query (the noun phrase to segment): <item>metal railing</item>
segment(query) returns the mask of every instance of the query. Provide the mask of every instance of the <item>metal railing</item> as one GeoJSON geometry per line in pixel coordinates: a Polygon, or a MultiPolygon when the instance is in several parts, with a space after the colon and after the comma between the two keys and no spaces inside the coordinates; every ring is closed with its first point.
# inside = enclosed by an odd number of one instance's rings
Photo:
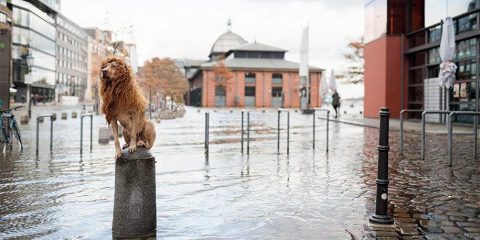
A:
{"type": "Polygon", "coordinates": [[[404,113],[413,112],[422,112],[425,110],[413,109],[404,109],[400,111],[400,155],[403,156],[404,144],[404,135],[403,127],[404,117],[403,119],[404,113]]]}
{"type": "Polygon", "coordinates": [[[462,111],[453,111],[451,112],[450,112],[447,119],[448,133],[448,154],[449,166],[452,166],[452,148],[453,142],[452,138],[453,132],[453,128],[452,119],[454,115],[474,115],[475,117],[474,132],[474,158],[477,159],[477,133],[478,133],[477,129],[477,125],[476,123],[478,119],[477,119],[480,114],[480,112],[462,111]]]}
{"type": "Polygon", "coordinates": [[[90,152],[92,152],[92,143],[93,139],[92,135],[93,131],[93,113],[88,113],[86,114],[82,114],[80,120],[81,118],[80,139],[80,154],[84,153],[83,152],[83,118],[86,117],[90,117],[90,152]]]}
{"type": "Polygon", "coordinates": [[[326,151],[328,154],[329,146],[329,120],[330,110],[326,109],[316,108],[314,108],[313,115],[313,149],[315,149],[315,134],[316,136],[315,128],[316,124],[315,123],[315,112],[318,111],[326,112],[327,116],[326,123],[326,151]]]}
{"type": "Polygon", "coordinates": [[[277,129],[277,152],[280,153],[280,118],[281,112],[287,112],[287,155],[289,155],[289,139],[290,133],[289,135],[290,125],[290,112],[288,109],[278,108],[278,119],[277,124],[278,122],[277,129]]]}
{"type": "Polygon", "coordinates": [[[247,113],[247,155],[249,154],[250,136],[250,112],[246,110],[241,110],[241,153],[243,153],[244,149],[244,113],[247,113]]]}
{"type": "Polygon", "coordinates": [[[205,154],[208,159],[209,151],[209,113],[207,112],[205,112],[205,148],[205,154]]]}
{"type": "Polygon", "coordinates": [[[440,110],[426,110],[422,112],[422,116],[421,120],[422,124],[422,133],[421,152],[421,159],[423,160],[425,159],[426,145],[426,115],[433,114],[448,114],[452,111],[440,110]]]}
{"type": "Polygon", "coordinates": [[[53,114],[45,114],[37,116],[36,133],[36,156],[38,156],[39,152],[39,127],[40,119],[42,119],[48,117],[50,118],[50,152],[52,152],[53,148],[53,114]]]}

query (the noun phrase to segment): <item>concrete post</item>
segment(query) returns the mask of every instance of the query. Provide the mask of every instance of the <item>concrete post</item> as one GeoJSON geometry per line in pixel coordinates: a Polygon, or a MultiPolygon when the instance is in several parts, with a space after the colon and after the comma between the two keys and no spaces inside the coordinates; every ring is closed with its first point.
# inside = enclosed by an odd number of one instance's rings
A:
{"type": "Polygon", "coordinates": [[[146,148],[139,148],[134,152],[129,154],[128,149],[123,150],[120,158],[116,160],[115,175],[115,185],[114,206],[112,228],[112,236],[115,238],[128,238],[133,237],[137,238],[146,237],[156,237],[156,204],[155,159],[146,148]]]}

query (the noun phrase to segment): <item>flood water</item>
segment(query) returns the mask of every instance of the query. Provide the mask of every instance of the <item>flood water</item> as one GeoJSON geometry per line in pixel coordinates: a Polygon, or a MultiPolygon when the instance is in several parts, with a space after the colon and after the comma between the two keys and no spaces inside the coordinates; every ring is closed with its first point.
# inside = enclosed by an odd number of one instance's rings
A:
{"type": "MultiPolygon", "coordinates": [[[[251,112],[250,155],[240,153],[240,111],[187,108],[186,116],[175,120],[165,120],[156,125],[157,137],[155,145],[151,150],[156,159],[157,225],[157,238],[284,239],[341,239],[362,238],[367,236],[368,217],[373,211],[373,202],[378,130],[330,122],[330,152],[325,154],[325,121],[317,118],[316,149],[312,149],[312,116],[291,111],[290,128],[290,153],[286,155],[286,113],[281,115],[281,150],[277,154],[277,114],[275,110],[251,112]],[[204,114],[206,110],[210,112],[210,151],[208,160],[204,154],[204,114]]],[[[49,152],[49,119],[41,124],[39,157],[35,157],[35,130],[34,117],[29,125],[20,125],[26,149],[20,154],[17,144],[0,154],[0,238],[97,239],[111,239],[115,166],[113,140],[107,145],[98,145],[98,128],[106,125],[102,116],[94,116],[93,151],[89,154],[89,120],[85,117],[84,154],[80,157],[80,119],[60,120],[60,112],[65,111],[70,113],[72,109],[40,107],[35,113],[57,112],[58,120],[54,122],[53,153],[49,152]]]]}

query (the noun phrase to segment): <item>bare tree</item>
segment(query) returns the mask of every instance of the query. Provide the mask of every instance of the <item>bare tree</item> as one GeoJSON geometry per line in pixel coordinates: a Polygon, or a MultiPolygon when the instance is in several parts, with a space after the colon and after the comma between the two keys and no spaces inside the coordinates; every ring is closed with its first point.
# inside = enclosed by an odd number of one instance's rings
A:
{"type": "Polygon", "coordinates": [[[364,76],[364,51],[363,53],[364,45],[364,41],[363,37],[359,40],[354,40],[350,42],[347,46],[349,50],[344,56],[348,62],[348,66],[345,75],[346,82],[352,83],[356,84],[357,83],[363,82],[364,76]]]}

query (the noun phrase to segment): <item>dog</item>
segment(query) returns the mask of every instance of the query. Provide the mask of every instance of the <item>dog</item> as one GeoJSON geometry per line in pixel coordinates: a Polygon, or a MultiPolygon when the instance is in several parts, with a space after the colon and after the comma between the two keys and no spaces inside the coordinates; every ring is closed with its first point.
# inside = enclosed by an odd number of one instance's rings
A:
{"type": "Polygon", "coordinates": [[[121,57],[113,56],[105,59],[101,64],[99,88],[102,101],[102,111],[105,115],[107,123],[111,124],[113,132],[115,145],[115,159],[117,159],[122,155],[118,135],[118,121],[123,128],[123,134],[125,142],[123,149],[128,148],[129,152],[134,152],[139,147],[143,147],[150,150],[155,141],[156,135],[154,123],[148,119],[145,113],[148,104],[139,87],[136,82],[135,76],[130,66],[129,67],[121,57]]]}

